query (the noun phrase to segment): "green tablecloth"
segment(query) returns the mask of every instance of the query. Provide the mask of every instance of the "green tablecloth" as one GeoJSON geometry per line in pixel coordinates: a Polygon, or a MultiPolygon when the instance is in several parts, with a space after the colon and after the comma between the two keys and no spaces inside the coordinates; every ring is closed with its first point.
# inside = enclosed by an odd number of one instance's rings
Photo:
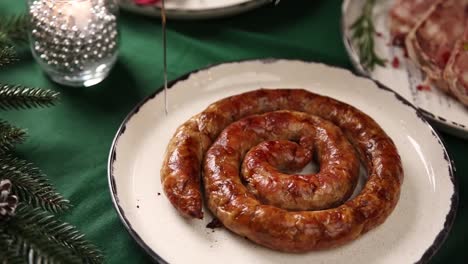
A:
{"type": "MultiPolygon", "coordinates": [[[[17,125],[28,129],[30,137],[19,149],[19,154],[40,166],[62,193],[71,200],[75,207],[65,218],[86,233],[88,237],[104,250],[109,263],[147,263],[152,261],[132,239],[120,221],[112,204],[107,181],[107,157],[114,135],[122,120],[135,104],[162,85],[161,40],[160,24],[158,20],[125,13],[121,13],[121,50],[119,59],[109,78],[93,88],[81,89],[58,86],[47,79],[27,51],[20,62],[0,71],[0,81],[54,89],[61,92],[61,101],[58,106],[41,110],[1,112],[2,117],[12,121],[17,125]]],[[[340,0],[323,0],[319,1],[300,1],[282,1],[278,7],[270,6],[245,14],[230,18],[197,22],[169,21],[168,42],[170,46],[168,62],[170,79],[192,70],[211,64],[234,60],[264,57],[291,58],[318,61],[351,69],[351,65],[343,46],[340,31],[340,0]]],[[[456,175],[460,183],[460,205],[455,224],[449,237],[431,263],[468,263],[468,207],[468,195],[465,188],[468,188],[468,141],[442,133],[449,152],[452,156],[457,167],[456,175]]],[[[0,4],[0,17],[25,10],[24,1],[4,0],[0,4]]]]}

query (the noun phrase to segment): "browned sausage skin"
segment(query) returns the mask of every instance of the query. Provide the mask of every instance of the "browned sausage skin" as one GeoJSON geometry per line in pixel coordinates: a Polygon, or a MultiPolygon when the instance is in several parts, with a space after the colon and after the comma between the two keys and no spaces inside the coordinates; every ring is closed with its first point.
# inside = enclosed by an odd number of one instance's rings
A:
{"type": "MultiPolygon", "coordinates": [[[[243,172],[240,176],[246,181],[249,191],[257,197],[262,203],[277,206],[287,210],[314,210],[325,209],[339,205],[348,199],[355,188],[359,174],[359,161],[351,145],[343,135],[340,129],[331,123],[318,117],[305,114],[300,112],[284,111],[276,111],[260,115],[254,115],[233,123],[224,130],[208,152],[206,161],[210,160],[210,151],[219,146],[232,149],[240,157],[244,157],[243,172]],[[320,165],[320,173],[308,175],[289,175],[278,170],[286,171],[301,169],[311,160],[312,156],[305,158],[308,149],[314,148],[320,165]]],[[[205,167],[205,171],[210,178],[212,168],[205,167]]]]}
{"type": "MultiPolygon", "coordinates": [[[[374,120],[360,111],[344,103],[300,89],[288,89],[266,90],[262,89],[223,99],[209,106],[206,110],[190,119],[179,128],[170,142],[161,172],[161,178],[165,192],[172,204],[184,216],[202,218],[202,195],[200,189],[200,176],[203,165],[204,175],[204,186],[210,210],[230,230],[262,245],[281,251],[298,252],[334,247],[352,240],[383,222],[393,210],[398,200],[403,176],[400,158],[393,142],[374,120]],[[316,180],[319,192],[307,191],[306,186],[297,183],[304,179],[286,178],[301,187],[289,199],[284,192],[275,197],[276,189],[267,183],[254,190],[252,186],[258,184],[262,179],[253,180],[240,174],[242,163],[245,171],[252,153],[248,153],[246,162],[243,156],[249,151],[259,151],[258,143],[275,145],[283,140],[292,140],[305,152],[313,150],[319,153],[320,172],[316,176],[328,176],[322,182],[316,180]],[[342,131],[356,149],[368,172],[368,181],[359,195],[335,208],[318,211],[305,211],[306,209],[329,208],[347,199],[355,185],[355,175],[358,163],[349,150],[336,154],[337,146],[346,150],[350,145],[340,135],[342,131]],[[296,119],[325,126],[330,130],[320,130],[311,125],[300,133],[294,134],[295,125],[287,125],[296,119]],[[307,193],[326,203],[310,204],[310,199],[302,195],[307,193]],[[302,198],[286,207],[303,211],[290,211],[278,206],[290,202],[295,198],[302,198]],[[328,179],[338,174],[343,183],[336,183],[328,179]],[[277,124],[274,130],[261,131],[262,127],[277,124]],[[320,144],[321,138],[325,143],[335,138],[335,145],[320,144]],[[322,138],[317,131],[328,134],[322,138]],[[333,193],[340,193],[339,197],[333,197],[333,193]],[[242,182],[248,182],[248,189],[242,182]],[[258,193],[263,188],[263,194],[258,193]]],[[[270,170],[275,179],[285,176],[278,171],[270,170]]],[[[270,157],[270,165],[274,165],[274,157],[270,157]]],[[[285,146],[286,150],[292,151],[293,146],[285,146]]],[[[312,175],[305,180],[313,182],[312,175]]]]}

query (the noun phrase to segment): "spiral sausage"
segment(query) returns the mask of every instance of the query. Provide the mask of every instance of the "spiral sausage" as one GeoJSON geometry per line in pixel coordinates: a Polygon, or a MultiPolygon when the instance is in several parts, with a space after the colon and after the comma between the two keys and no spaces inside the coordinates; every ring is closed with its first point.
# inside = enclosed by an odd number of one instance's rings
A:
{"type": "Polygon", "coordinates": [[[336,126],[326,120],[299,112],[283,111],[276,111],[261,115],[253,115],[232,124],[225,129],[208,151],[206,157],[205,172],[207,173],[207,187],[212,185],[208,183],[212,178],[214,170],[231,162],[237,169],[244,156],[243,171],[242,176],[247,183],[248,189],[265,204],[269,204],[290,210],[316,210],[329,208],[340,204],[349,198],[355,188],[359,174],[359,162],[351,145],[336,126]],[[310,151],[314,147],[320,166],[320,172],[312,175],[289,175],[281,172],[302,169],[311,159],[310,151]]]}
{"type": "Polygon", "coordinates": [[[398,202],[403,175],[400,157],[393,142],[373,119],[355,108],[344,103],[300,89],[288,89],[266,90],[261,89],[220,100],[179,127],[169,144],[161,172],[161,179],[165,193],[175,208],[186,217],[202,218],[202,194],[200,186],[200,176],[203,169],[204,186],[209,209],[228,229],[266,247],[282,251],[299,252],[335,247],[351,241],[385,221],[398,202]],[[352,145],[368,171],[368,181],[359,195],[346,202],[355,186],[359,162],[354,155],[352,145]],[[315,152],[320,165],[320,172],[314,175],[286,175],[284,171],[296,170],[311,160],[311,152],[315,152]]]}

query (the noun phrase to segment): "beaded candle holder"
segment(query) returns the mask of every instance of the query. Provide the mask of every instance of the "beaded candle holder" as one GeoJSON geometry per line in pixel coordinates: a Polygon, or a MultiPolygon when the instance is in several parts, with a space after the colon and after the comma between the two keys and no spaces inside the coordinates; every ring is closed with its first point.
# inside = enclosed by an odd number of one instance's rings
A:
{"type": "Polygon", "coordinates": [[[45,72],[56,82],[70,86],[90,86],[98,83],[105,79],[117,59],[118,47],[118,33],[117,24],[118,8],[116,0],[29,0],[29,12],[31,20],[31,29],[30,36],[32,53],[45,72]]]}

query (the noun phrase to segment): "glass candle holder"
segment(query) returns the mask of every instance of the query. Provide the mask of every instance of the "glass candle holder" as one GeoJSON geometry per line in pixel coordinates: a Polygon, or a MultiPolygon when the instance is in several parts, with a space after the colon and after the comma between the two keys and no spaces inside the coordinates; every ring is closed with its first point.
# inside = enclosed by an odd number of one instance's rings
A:
{"type": "Polygon", "coordinates": [[[117,25],[118,7],[116,0],[28,0],[28,7],[31,23],[30,40],[33,56],[42,68],[55,82],[69,86],[91,86],[100,82],[106,78],[117,59],[119,38],[117,25]]]}

